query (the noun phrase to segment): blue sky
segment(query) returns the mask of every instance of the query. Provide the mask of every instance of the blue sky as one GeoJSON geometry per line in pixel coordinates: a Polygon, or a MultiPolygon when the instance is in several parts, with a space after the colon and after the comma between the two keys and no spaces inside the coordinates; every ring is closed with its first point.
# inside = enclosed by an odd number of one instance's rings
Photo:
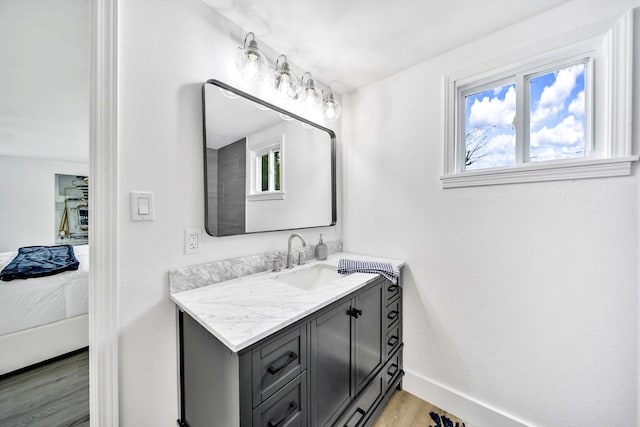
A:
{"type": "MultiPolygon", "coordinates": [[[[535,77],[530,79],[530,153],[531,161],[541,161],[584,156],[584,63],[535,77]]],[[[516,92],[515,84],[508,84],[480,92],[466,97],[466,117],[467,151],[476,151],[471,155],[472,163],[466,167],[466,170],[515,165],[515,130],[513,126],[516,110],[516,92]]]]}

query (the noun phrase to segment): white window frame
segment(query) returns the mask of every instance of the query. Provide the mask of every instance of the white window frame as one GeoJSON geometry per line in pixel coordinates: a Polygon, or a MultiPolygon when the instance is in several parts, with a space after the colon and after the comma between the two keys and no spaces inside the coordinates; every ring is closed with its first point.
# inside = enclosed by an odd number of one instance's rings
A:
{"type": "Polygon", "coordinates": [[[255,169],[255,193],[273,193],[278,191],[275,187],[275,152],[280,152],[280,144],[266,148],[258,152],[257,151],[254,165],[255,169]],[[262,163],[261,158],[266,155],[268,156],[268,190],[262,190],[262,163]]]}
{"type": "Polygon", "coordinates": [[[542,52],[526,59],[495,61],[457,75],[445,76],[445,133],[444,168],[441,178],[443,188],[449,188],[501,184],[631,175],[631,162],[638,161],[638,156],[632,155],[632,89],[633,41],[633,13],[631,9],[605,34],[594,35],[565,47],[559,48],[540,46],[523,50],[542,52]],[[529,114],[521,114],[529,109],[528,82],[530,77],[566,67],[585,60],[585,156],[579,158],[529,162],[529,114]],[[465,96],[488,88],[507,84],[516,83],[516,164],[512,167],[488,168],[466,171],[464,163],[466,150],[465,131],[465,96]],[[509,64],[496,67],[496,63],[509,64]]]}
{"type": "Polygon", "coordinates": [[[247,179],[247,194],[246,198],[248,202],[275,200],[284,200],[286,195],[285,190],[285,135],[283,134],[276,137],[267,139],[256,143],[247,138],[247,170],[250,174],[250,179],[247,179]],[[275,190],[261,191],[261,178],[258,174],[258,160],[265,154],[269,153],[269,162],[270,166],[269,175],[269,188],[275,188],[274,177],[274,172],[271,167],[274,161],[273,151],[280,151],[280,190],[275,190]]]}

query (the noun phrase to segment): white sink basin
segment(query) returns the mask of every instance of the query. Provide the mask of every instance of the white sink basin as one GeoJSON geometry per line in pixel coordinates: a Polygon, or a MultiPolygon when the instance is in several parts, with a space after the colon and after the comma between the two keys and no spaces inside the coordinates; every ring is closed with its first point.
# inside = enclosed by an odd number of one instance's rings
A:
{"type": "Polygon", "coordinates": [[[343,276],[337,273],[337,270],[335,266],[324,264],[318,264],[308,268],[284,273],[275,277],[276,280],[291,286],[306,290],[310,290],[317,289],[330,284],[342,278],[343,276]]]}

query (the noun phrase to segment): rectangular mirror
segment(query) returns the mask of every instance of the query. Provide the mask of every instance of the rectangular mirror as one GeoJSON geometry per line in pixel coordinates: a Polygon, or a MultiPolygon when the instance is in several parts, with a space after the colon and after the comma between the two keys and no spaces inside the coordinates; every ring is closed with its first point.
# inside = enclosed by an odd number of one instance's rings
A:
{"type": "Polygon", "coordinates": [[[335,135],[332,131],[216,80],[209,80],[203,86],[204,151],[205,179],[205,226],[207,233],[213,236],[222,236],[335,225],[336,209],[335,135]]]}

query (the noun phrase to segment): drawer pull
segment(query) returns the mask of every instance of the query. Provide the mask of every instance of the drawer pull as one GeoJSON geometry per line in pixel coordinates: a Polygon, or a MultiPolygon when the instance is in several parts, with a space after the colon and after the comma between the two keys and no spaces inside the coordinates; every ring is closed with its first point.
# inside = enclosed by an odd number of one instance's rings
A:
{"type": "Polygon", "coordinates": [[[393,377],[398,371],[398,365],[394,363],[393,362],[387,372],[389,376],[393,377]]]}
{"type": "Polygon", "coordinates": [[[397,310],[392,310],[394,311],[389,312],[387,316],[387,318],[393,320],[397,318],[399,314],[397,310]]]}
{"type": "Polygon", "coordinates": [[[267,423],[268,427],[277,427],[283,424],[286,419],[297,410],[297,405],[295,402],[291,402],[288,409],[284,415],[280,419],[276,421],[271,420],[267,423]]]}
{"type": "Polygon", "coordinates": [[[392,285],[387,288],[388,292],[394,292],[398,289],[399,285],[392,285]]]}
{"type": "Polygon", "coordinates": [[[294,352],[290,352],[287,359],[281,366],[277,367],[270,366],[268,369],[268,372],[273,375],[275,374],[284,368],[298,358],[298,355],[294,352]]]}
{"type": "Polygon", "coordinates": [[[394,335],[390,337],[387,343],[388,345],[393,347],[394,346],[398,343],[398,339],[399,340],[397,336],[394,335]]]}
{"type": "MultiPolygon", "coordinates": [[[[356,410],[356,413],[355,411],[354,416],[358,414],[360,415],[360,417],[355,425],[352,426],[354,427],[358,427],[364,419],[366,414],[364,410],[358,407],[356,410]]],[[[353,417],[353,415],[344,425],[344,427],[350,427],[349,424],[349,423],[353,417]]]]}

